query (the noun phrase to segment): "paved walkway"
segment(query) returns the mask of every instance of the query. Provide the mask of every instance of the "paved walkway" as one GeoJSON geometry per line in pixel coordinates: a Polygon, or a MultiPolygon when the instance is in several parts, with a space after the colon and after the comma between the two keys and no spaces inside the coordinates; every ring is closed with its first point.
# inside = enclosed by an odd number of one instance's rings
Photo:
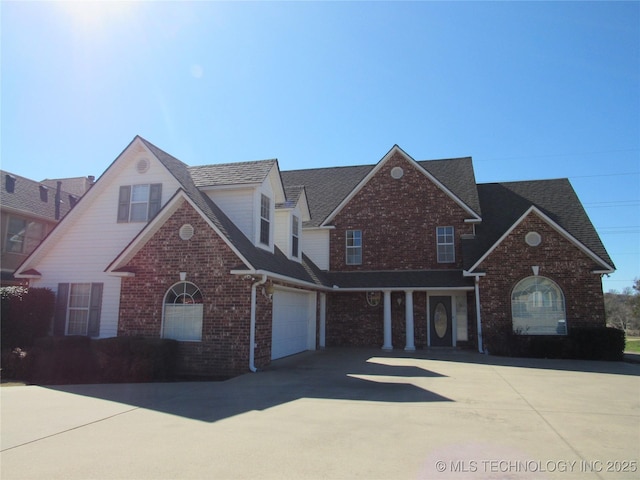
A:
{"type": "Polygon", "coordinates": [[[61,386],[57,387],[1,387],[1,440],[0,475],[2,479],[209,479],[262,478],[465,479],[506,478],[638,479],[640,475],[640,365],[625,363],[506,359],[465,352],[430,350],[411,353],[358,349],[333,349],[312,352],[275,362],[268,370],[222,382],[61,386]]]}

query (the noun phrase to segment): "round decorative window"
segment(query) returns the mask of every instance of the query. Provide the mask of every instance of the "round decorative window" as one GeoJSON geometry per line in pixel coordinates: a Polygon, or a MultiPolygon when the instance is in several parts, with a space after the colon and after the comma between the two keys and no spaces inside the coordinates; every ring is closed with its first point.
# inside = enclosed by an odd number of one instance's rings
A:
{"type": "Polygon", "coordinates": [[[395,180],[402,178],[404,174],[404,172],[402,168],[398,166],[396,167],[395,167],[391,170],[391,174],[392,178],[397,179],[395,180]]]}
{"type": "Polygon", "coordinates": [[[192,225],[188,224],[183,224],[179,231],[179,235],[182,240],[188,240],[192,238],[194,234],[194,228],[192,225]]]}
{"type": "Polygon", "coordinates": [[[525,241],[528,245],[532,247],[536,247],[540,245],[542,240],[542,239],[541,235],[537,232],[531,231],[533,232],[528,232],[525,236],[525,241]]]}

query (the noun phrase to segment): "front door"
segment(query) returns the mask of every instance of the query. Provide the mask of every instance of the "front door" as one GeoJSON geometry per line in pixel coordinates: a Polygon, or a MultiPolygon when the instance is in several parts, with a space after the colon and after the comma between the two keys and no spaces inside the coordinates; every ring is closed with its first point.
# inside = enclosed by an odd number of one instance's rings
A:
{"type": "Polygon", "coordinates": [[[435,296],[429,297],[430,309],[430,346],[452,346],[452,342],[453,338],[452,333],[452,304],[450,296],[435,296]]]}

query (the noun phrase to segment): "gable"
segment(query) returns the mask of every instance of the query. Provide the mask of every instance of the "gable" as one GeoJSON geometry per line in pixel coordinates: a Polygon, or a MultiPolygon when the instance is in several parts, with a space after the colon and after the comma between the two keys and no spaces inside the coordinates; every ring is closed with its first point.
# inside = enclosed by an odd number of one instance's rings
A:
{"type": "MultiPolygon", "coordinates": [[[[128,263],[156,234],[164,225],[172,219],[178,210],[184,210],[187,203],[216,235],[222,239],[244,265],[251,268],[249,263],[238,250],[229,240],[227,236],[213,223],[207,217],[189,198],[183,191],[178,191],[157,216],[150,222],[146,226],[117,256],[104,271],[117,275],[127,276],[132,273],[125,268],[128,263]]],[[[181,227],[191,225],[186,221],[175,229],[174,235],[181,238],[184,236],[189,242],[188,233],[184,234],[181,227]]]]}
{"type": "Polygon", "coordinates": [[[162,184],[159,202],[163,206],[180,185],[172,173],[145,144],[140,137],[136,137],[103,173],[93,186],[24,262],[18,269],[16,276],[20,277],[20,272],[32,269],[40,271],[43,275],[65,269],[70,265],[81,263],[83,268],[101,271],[128,242],[145,226],[147,222],[118,222],[118,214],[121,186],[162,184]]]}
{"type": "Polygon", "coordinates": [[[476,238],[465,242],[465,270],[472,271],[477,268],[479,262],[503,240],[508,233],[533,211],[568,239],[598,261],[605,271],[613,271],[615,267],[568,179],[543,180],[484,184],[477,185],[483,212],[483,222],[476,226],[476,238]]]}
{"type": "MultiPolygon", "coordinates": [[[[433,175],[422,167],[399,147],[396,144],[383,158],[360,182],[353,190],[329,215],[324,221],[323,225],[328,225],[331,221],[350,201],[361,189],[365,187],[374,176],[390,161],[400,162],[404,161],[410,168],[414,168],[420,172],[424,177],[438,187],[447,196],[468,214],[470,219],[477,221],[481,218],[476,213],[433,175]]],[[[394,170],[389,172],[391,177],[398,181],[402,181],[403,172],[403,168],[398,165],[394,170]]]]}
{"type": "MultiPolygon", "coordinates": [[[[508,244],[507,251],[512,255],[517,255],[518,260],[523,260],[523,255],[527,255],[540,260],[551,260],[553,255],[558,255],[562,251],[567,252],[567,246],[570,246],[581,253],[592,262],[593,273],[610,273],[614,271],[614,267],[606,263],[567,231],[536,207],[532,206],[509,228],[501,236],[467,271],[472,274],[476,270],[482,268],[483,263],[498,252],[504,250],[503,245],[508,244]],[[539,238],[533,237],[533,241],[529,239],[530,233],[539,238]]],[[[555,260],[572,263],[576,259],[575,254],[567,254],[565,258],[555,260]]],[[[500,262],[510,262],[506,255],[500,258],[500,262]]]]}

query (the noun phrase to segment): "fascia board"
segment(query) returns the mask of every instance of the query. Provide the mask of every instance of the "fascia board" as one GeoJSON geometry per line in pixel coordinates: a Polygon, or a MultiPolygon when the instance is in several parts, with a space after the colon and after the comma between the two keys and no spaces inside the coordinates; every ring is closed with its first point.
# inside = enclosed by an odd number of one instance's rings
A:
{"type": "Polygon", "coordinates": [[[284,189],[284,185],[282,180],[278,162],[278,160],[276,159],[267,177],[271,183],[274,192],[275,198],[275,203],[283,203],[286,199],[286,195],[284,189]]]}
{"type": "Polygon", "coordinates": [[[327,217],[320,226],[325,226],[337,216],[337,215],[373,177],[392,156],[397,152],[404,156],[406,160],[424,175],[472,217],[469,221],[480,221],[482,218],[469,207],[443,184],[396,144],[390,150],[360,182],[356,186],[334,210],[327,217]]]}
{"type": "Polygon", "coordinates": [[[173,197],[154,218],[132,241],[114,260],[105,271],[110,274],[117,275],[114,271],[120,268],[128,262],[160,228],[168,219],[181,205],[180,200],[188,202],[193,209],[197,212],[214,231],[227,245],[234,253],[248,268],[253,269],[249,262],[219,229],[201,210],[182,189],[179,189],[173,197]]]}
{"type": "Polygon", "coordinates": [[[615,270],[563,228],[554,221],[535,206],[531,206],[522,216],[511,225],[507,230],[481,257],[467,272],[470,275],[475,275],[473,272],[513,231],[519,225],[533,212],[561,235],[571,242],[593,260],[600,264],[606,269],[606,273],[611,273],[615,270]]]}

